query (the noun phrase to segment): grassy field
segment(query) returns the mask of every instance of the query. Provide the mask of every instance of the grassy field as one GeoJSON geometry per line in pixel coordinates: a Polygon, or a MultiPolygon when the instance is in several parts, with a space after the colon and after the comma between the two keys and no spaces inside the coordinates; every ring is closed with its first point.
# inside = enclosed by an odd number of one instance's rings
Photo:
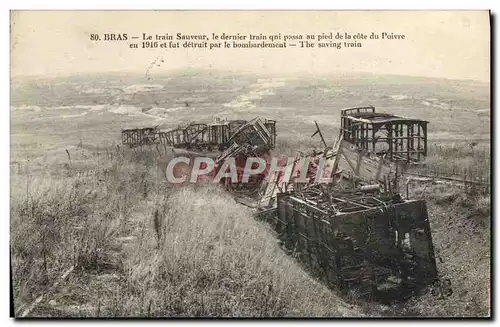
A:
{"type": "Polygon", "coordinates": [[[113,159],[102,160],[89,176],[68,166],[64,178],[14,176],[12,194],[11,240],[16,308],[30,303],[42,294],[47,294],[45,300],[31,312],[32,316],[295,316],[327,316],[338,317],[363,314],[338,298],[334,293],[308,276],[294,260],[282,252],[269,227],[253,219],[250,210],[240,206],[227,194],[215,187],[205,186],[177,189],[173,189],[160,182],[153,156],[148,158],[144,152],[140,157],[120,152],[112,152],[113,159]],[[76,267],[70,276],[54,288],[64,271],[71,267],[76,267]]]}
{"type": "Polygon", "coordinates": [[[20,313],[41,294],[47,294],[29,314],[35,316],[355,316],[363,315],[390,316],[485,316],[489,314],[490,250],[490,190],[482,188],[461,188],[440,185],[412,188],[415,197],[427,197],[433,236],[441,272],[452,279],[454,296],[441,301],[428,294],[394,307],[363,303],[351,303],[308,276],[299,264],[282,252],[270,228],[252,218],[250,210],[234,202],[230,196],[215,188],[200,187],[173,189],[165,185],[156,168],[154,154],[128,151],[119,146],[121,128],[147,125],[167,128],[189,121],[212,121],[215,116],[242,119],[258,116],[278,120],[277,152],[290,154],[321,146],[319,140],[310,138],[316,119],[330,142],[337,136],[341,107],[371,104],[383,111],[429,120],[430,153],[427,166],[459,174],[467,170],[477,178],[490,177],[490,139],[489,85],[469,82],[405,77],[360,75],[323,78],[278,78],[235,75],[227,76],[178,74],[170,76],[156,76],[151,82],[140,76],[81,76],[51,80],[13,81],[11,116],[11,250],[15,304],[20,313]],[[71,267],[75,269],[63,280],[59,277],[71,267]]]}

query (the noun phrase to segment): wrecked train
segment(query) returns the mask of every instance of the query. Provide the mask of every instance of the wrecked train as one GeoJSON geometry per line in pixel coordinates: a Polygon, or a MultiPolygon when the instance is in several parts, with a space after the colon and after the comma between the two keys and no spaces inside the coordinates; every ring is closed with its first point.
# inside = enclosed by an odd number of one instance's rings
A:
{"type": "MultiPolygon", "coordinates": [[[[256,217],[272,224],[284,248],[294,254],[313,273],[330,286],[373,299],[393,299],[411,295],[433,282],[438,276],[430,227],[425,201],[405,198],[399,193],[399,177],[406,166],[420,163],[427,153],[427,122],[376,112],[374,106],[342,109],[340,132],[332,147],[328,145],[316,123],[317,131],[323,142],[324,150],[296,156],[284,170],[274,172],[264,171],[254,184],[246,185],[224,182],[236,200],[256,209],[256,217]],[[318,182],[310,168],[320,161],[328,168],[320,171],[332,180],[327,184],[318,182]],[[310,164],[304,167],[300,162],[305,156],[310,164]],[[302,171],[308,178],[298,178],[302,171]]],[[[276,121],[256,118],[250,121],[217,121],[212,124],[191,123],[187,127],[161,131],[156,128],[139,130],[122,130],[122,142],[132,147],[153,144],[200,151],[216,150],[215,166],[219,168],[227,157],[234,157],[241,169],[245,158],[251,156],[268,157],[276,142],[276,121]]]]}

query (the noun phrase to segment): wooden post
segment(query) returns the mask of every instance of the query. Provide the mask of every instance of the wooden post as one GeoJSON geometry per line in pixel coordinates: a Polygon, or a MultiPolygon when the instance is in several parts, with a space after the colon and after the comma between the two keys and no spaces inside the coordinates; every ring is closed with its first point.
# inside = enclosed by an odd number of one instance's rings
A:
{"type": "Polygon", "coordinates": [[[375,155],[376,151],[376,142],[375,138],[376,130],[374,125],[372,123],[372,151],[375,155]]]}
{"type": "Polygon", "coordinates": [[[401,136],[400,143],[400,150],[403,151],[404,151],[405,147],[404,146],[404,142],[405,140],[403,139],[404,135],[404,124],[400,124],[399,126],[400,130],[400,138],[401,136]]]}
{"type": "MultiPolygon", "coordinates": [[[[415,134],[414,128],[415,124],[413,122],[411,125],[411,151],[414,151],[415,151],[415,138],[414,140],[415,134]]],[[[414,156],[413,152],[412,153],[412,159],[415,159],[414,156]]]]}
{"type": "Polygon", "coordinates": [[[427,126],[425,122],[423,124],[422,122],[422,126],[424,137],[424,156],[427,156],[427,126]]]}
{"type": "Polygon", "coordinates": [[[417,138],[418,136],[417,143],[417,147],[418,151],[417,155],[417,159],[420,163],[421,157],[421,142],[420,138],[421,136],[420,129],[421,131],[421,126],[419,123],[417,126],[417,138]]]}
{"type": "Polygon", "coordinates": [[[396,123],[394,126],[394,137],[395,135],[394,143],[394,147],[393,151],[396,153],[398,152],[399,148],[398,138],[399,136],[399,127],[396,123]]]}
{"type": "Polygon", "coordinates": [[[369,151],[369,142],[368,140],[369,138],[370,126],[373,130],[373,128],[372,124],[367,125],[367,126],[365,138],[365,147],[366,151],[369,151]]]}
{"type": "Polygon", "coordinates": [[[388,138],[389,154],[391,161],[393,158],[393,139],[392,128],[392,124],[388,124],[385,126],[387,126],[388,138]]]}
{"type": "Polygon", "coordinates": [[[357,147],[358,146],[361,148],[365,147],[364,146],[364,134],[365,124],[362,124],[360,127],[357,143],[357,147]]]}
{"type": "Polygon", "coordinates": [[[406,127],[406,134],[408,138],[407,140],[406,138],[406,143],[407,159],[407,163],[410,163],[411,142],[410,135],[410,125],[407,124],[406,127]]]}

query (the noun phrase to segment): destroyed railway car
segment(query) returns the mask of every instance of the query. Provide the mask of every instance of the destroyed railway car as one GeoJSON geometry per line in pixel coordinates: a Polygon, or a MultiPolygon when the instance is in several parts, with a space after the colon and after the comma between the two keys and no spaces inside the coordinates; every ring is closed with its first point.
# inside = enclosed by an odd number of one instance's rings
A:
{"type": "Polygon", "coordinates": [[[341,135],[334,149],[327,149],[318,155],[323,156],[333,163],[332,174],[336,176],[332,184],[320,184],[296,185],[292,182],[276,187],[270,184],[266,192],[276,199],[274,203],[264,196],[262,201],[268,208],[262,207],[257,216],[271,223],[278,233],[284,247],[295,254],[312,272],[332,287],[347,291],[354,291],[358,296],[387,301],[403,298],[433,282],[437,277],[437,271],[432,238],[425,201],[404,199],[398,193],[396,165],[379,157],[370,157],[369,153],[353,144],[343,140],[341,135]],[[279,190],[272,195],[271,189],[279,190]]]}
{"type": "Polygon", "coordinates": [[[158,129],[158,127],[152,127],[128,129],[122,129],[122,144],[132,147],[155,144],[160,144],[177,148],[200,150],[215,150],[222,151],[231,145],[235,139],[241,136],[248,137],[255,142],[259,142],[260,137],[264,139],[267,147],[273,148],[276,142],[276,120],[267,120],[262,121],[258,118],[255,118],[250,121],[244,120],[217,120],[213,123],[209,124],[193,122],[185,126],[181,126],[165,131],[158,129]]]}
{"type": "MultiPolygon", "coordinates": [[[[215,159],[215,170],[217,171],[223,167],[223,163],[229,158],[234,158],[237,170],[238,181],[240,182],[246,162],[248,157],[260,157],[264,159],[269,159],[270,151],[274,146],[275,142],[275,121],[267,121],[263,122],[257,117],[241,125],[231,136],[227,141],[227,146],[223,152],[215,159]]],[[[265,171],[253,177],[246,183],[239,182],[237,183],[230,183],[228,178],[220,181],[236,196],[240,195],[239,199],[243,201],[254,199],[260,196],[259,192],[266,173],[265,171]]]]}
{"type": "Polygon", "coordinates": [[[376,112],[373,106],[350,108],[341,110],[341,130],[344,140],[349,142],[363,149],[378,155],[385,156],[391,160],[411,164],[419,164],[427,155],[427,126],[428,122],[424,120],[400,117],[392,114],[376,112]]]}
{"type": "Polygon", "coordinates": [[[278,234],[284,248],[291,252],[314,274],[329,286],[346,292],[351,291],[361,298],[384,301],[402,300],[435,281],[438,276],[426,204],[424,200],[404,200],[397,194],[378,193],[378,187],[360,187],[353,191],[338,190],[329,192],[317,185],[306,190],[277,193],[277,204],[275,208],[261,211],[257,216],[269,222],[278,234]]]}
{"type": "Polygon", "coordinates": [[[122,129],[121,133],[122,135],[122,144],[131,147],[143,146],[144,145],[160,144],[160,140],[158,136],[158,131],[157,127],[146,127],[144,128],[122,129]]]}
{"type": "MultiPolygon", "coordinates": [[[[400,299],[436,280],[437,272],[432,239],[425,201],[403,199],[398,192],[398,168],[400,163],[417,163],[427,154],[427,121],[411,120],[387,114],[376,113],[372,106],[342,110],[342,130],[333,147],[329,147],[317,127],[326,149],[314,152],[306,155],[313,164],[305,168],[307,178],[302,182],[293,179],[299,171],[300,154],[291,164],[291,180],[285,180],[282,174],[273,174],[263,183],[264,172],[256,178],[256,183],[236,184],[226,183],[236,200],[254,207],[254,202],[246,200],[253,197],[259,210],[256,216],[270,222],[278,233],[284,247],[298,257],[310,270],[329,285],[346,291],[351,290],[362,296],[384,300],[400,299]],[[314,166],[318,163],[320,158],[324,159],[324,171],[332,176],[332,183],[326,185],[316,182],[314,166]]],[[[266,156],[276,143],[275,121],[263,121],[256,118],[249,121],[217,121],[212,124],[194,123],[164,132],[154,128],[122,130],[122,142],[131,146],[147,144],[160,144],[176,147],[206,149],[217,147],[220,153],[215,160],[215,174],[229,156],[235,158],[239,172],[248,156],[266,156]]]]}
{"type": "Polygon", "coordinates": [[[331,286],[346,290],[354,290],[360,296],[387,300],[400,299],[433,282],[437,276],[437,271],[431,234],[425,201],[417,200],[403,200],[397,196],[392,196],[369,194],[363,191],[330,195],[322,194],[320,189],[312,189],[307,193],[279,193],[277,200],[277,214],[272,221],[286,248],[294,251],[310,270],[331,286]]]}
{"type": "Polygon", "coordinates": [[[186,127],[180,127],[163,132],[160,132],[159,136],[162,143],[178,148],[193,149],[216,149],[222,151],[232,144],[232,141],[240,135],[245,135],[245,137],[250,137],[258,141],[261,136],[265,135],[265,141],[268,146],[274,147],[276,139],[276,121],[272,120],[266,120],[263,122],[257,118],[250,121],[242,120],[216,120],[216,122],[210,124],[196,123],[192,123],[186,127]],[[260,131],[262,135],[255,136],[260,131]]]}
{"type": "Polygon", "coordinates": [[[259,142],[260,138],[270,148],[274,147],[276,140],[276,120],[267,120],[262,121],[258,118],[255,118],[250,121],[244,120],[218,120],[211,124],[199,123],[193,122],[184,127],[180,126],[166,131],[162,131],[157,127],[151,127],[127,129],[122,129],[122,144],[126,145],[132,148],[138,146],[158,144],[178,148],[198,150],[215,150],[222,151],[231,145],[239,137],[249,138],[250,142],[259,142]]]}

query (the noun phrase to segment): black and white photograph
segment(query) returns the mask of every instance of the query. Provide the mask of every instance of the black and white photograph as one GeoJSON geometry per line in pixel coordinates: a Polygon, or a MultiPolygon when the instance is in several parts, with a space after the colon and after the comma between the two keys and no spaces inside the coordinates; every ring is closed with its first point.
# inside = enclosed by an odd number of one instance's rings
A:
{"type": "Polygon", "coordinates": [[[491,35],[492,13],[487,10],[10,10],[10,279],[13,318],[369,318],[492,318],[491,193],[491,35]]]}

